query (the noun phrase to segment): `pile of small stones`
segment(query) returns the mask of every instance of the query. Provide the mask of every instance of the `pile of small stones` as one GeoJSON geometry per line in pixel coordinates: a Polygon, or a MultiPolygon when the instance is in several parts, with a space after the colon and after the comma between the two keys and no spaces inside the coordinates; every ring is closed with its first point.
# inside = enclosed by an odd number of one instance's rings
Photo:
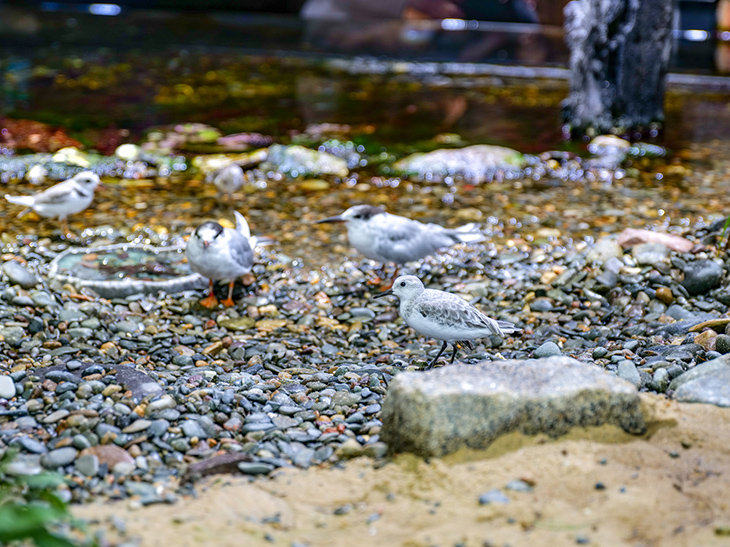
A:
{"type": "MultiPolygon", "coordinates": [[[[96,495],[132,499],[142,504],[173,502],[195,476],[234,469],[249,475],[264,475],[286,466],[308,467],[365,455],[382,459],[388,447],[379,440],[381,404],[390,380],[401,371],[422,369],[439,344],[419,337],[403,325],[393,304],[370,298],[379,289],[368,282],[377,276],[368,261],[345,263],[332,268],[306,269],[269,252],[266,265],[255,265],[256,284],[245,292],[238,288],[236,308],[208,311],[199,306],[200,293],[135,295],[122,299],[104,300],[42,276],[45,266],[60,248],[37,241],[29,245],[9,244],[4,249],[0,299],[0,451],[19,450],[7,473],[32,474],[51,468],[69,477],[64,495],[80,502],[96,495]]],[[[696,227],[685,234],[688,250],[681,252],[654,241],[621,246],[614,238],[556,248],[497,244],[464,246],[425,260],[413,271],[428,283],[461,294],[494,317],[515,322],[524,332],[518,337],[483,339],[461,362],[569,355],[616,373],[642,390],[672,394],[671,382],[700,363],[730,352],[729,320],[722,318],[730,299],[723,290],[730,263],[716,246],[721,225],[696,227]]]]}

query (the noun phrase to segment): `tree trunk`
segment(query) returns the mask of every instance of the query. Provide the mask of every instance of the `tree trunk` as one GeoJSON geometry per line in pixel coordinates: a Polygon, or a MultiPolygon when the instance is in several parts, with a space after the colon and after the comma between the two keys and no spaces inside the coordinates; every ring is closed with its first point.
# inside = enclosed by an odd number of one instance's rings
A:
{"type": "Polygon", "coordinates": [[[672,22],[676,0],[573,0],[565,7],[565,27],[566,41],[570,50],[571,90],[563,105],[563,118],[573,135],[594,135],[606,133],[650,132],[664,121],[663,107],[666,76],[672,49],[672,22]]]}

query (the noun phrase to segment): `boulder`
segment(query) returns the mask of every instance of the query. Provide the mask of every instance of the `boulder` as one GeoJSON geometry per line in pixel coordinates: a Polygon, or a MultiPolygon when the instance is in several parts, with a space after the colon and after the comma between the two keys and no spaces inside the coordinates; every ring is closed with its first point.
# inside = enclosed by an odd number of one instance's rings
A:
{"type": "Polygon", "coordinates": [[[486,448],[501,435],[514,431],[531,435],[542,433],[555,437],[567,433],[571,428],[613,424],[632,434],[643,434],[646,430],[646,424],[636,387],[599,367],[562,356],[523,361],[515,360],[484,362],[473,366],[456,365],[425,372],[407,372],[399,375],[392,381],[383,405],[381,439],[387,443],[391,452],[410,452],[423,456],[443,456],[465,447],[479,449],[486,448]]]}

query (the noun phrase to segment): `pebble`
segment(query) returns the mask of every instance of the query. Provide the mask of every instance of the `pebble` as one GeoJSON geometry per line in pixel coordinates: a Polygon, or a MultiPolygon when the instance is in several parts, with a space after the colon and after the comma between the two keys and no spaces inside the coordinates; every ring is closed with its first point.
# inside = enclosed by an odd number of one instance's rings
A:
{"type": "Polygon", "coordinates": [[[238,468],[243,474],[250,475],[261,475],[270,473],[274,468],[274,466],[270,464],[259,462],[238,462],[238,468]]]}
{"type": "Polygon", "coordinates": [[[484,493],[479,496],[479,505],[498,504],[507,504],[510,500],[501,490],[497,489],[493,489],[484,493]]]}
{"type": "Polygon", "coordinates": [[[50,469],[54,469],[68,465],[74,462],[79,452],[74,447],[64,447],[49,451],[41,457],[41,465],[46,468],[50,469]]]}
{"type": "Polygon", "coordinates": [[[723,269],[721,265],[712,260],[699,260],[687,263],[683,272],[685,277],[681,284],[687,291],[691,295],[697,295],[704,294],[710,290],[719,286],[723,275],[723,269]]]}
{"type": "Polygon", "coordinates": [[[100,467],[99,459],[96,455],[90,454],[85,454],[78,457],[74,463],[75,469],[82,474],[91,477],[95,476],[99,473],[100,467]]]}
{"type": "Polygon", "coordinates": [[[16,394],[15,384],[10,376],[0,375],[0,398],[9,399],[13,398],[16,394]]]}
{"type": "Polygon", "coordinates": [[[557,356],[561,355],[562,352],[557,344],[551,341],[549,341],[544,343],[535,350],[533,356],[536,358],[541,358],[557,356]]]}
{"type": "Polygon", "coordinates": [[[24,289],[30,289],[40,282],[38,277],[18,262],[14,260],[6,261],[2,266],[2,270],[12,284],[21,286],[24,289]]]}
{"type": "Polygon", "coordinates": [[[630,360],[623,360],[618,363],[618,375],[623,379],[631,383],[637,387],[637,388],[641,386],[641,378],[635,364],[630,360]]]}

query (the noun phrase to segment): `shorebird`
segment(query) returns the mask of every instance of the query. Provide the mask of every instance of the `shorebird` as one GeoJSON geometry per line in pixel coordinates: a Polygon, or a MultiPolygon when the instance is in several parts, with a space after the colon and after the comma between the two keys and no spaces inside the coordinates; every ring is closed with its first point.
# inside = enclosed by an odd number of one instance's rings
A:
{"type": "Polygon", "coordinates": [[[319,220],[315,223],[330,223],[345,222],[348,232],[348,238],[351,245],[368,258],[378,261],[384,264],[391,262],[396,263],[396,276],[399,265],[419,260],[433,253],[439,249],[449,247],[462,242],[481,242],[486,238],[478,229],[477,224],[468,224],[455,229],[448,229],[436,224],[426,224],[404,217],[391,214],[377,207],[366,205],[358,205],[349,208],[339,215],[319,220]]]}
{"type": "Polygon", "coordinates": [[[95,189],[101,184],[98,176],[90,171],[82,171],[68,179],[34,195],[24,196],[13,196],[6,194],[5,199],[11,203],[27,207],[17,217],[21,217],[31,210],[43,217],[60,219],[64,236],[70,234],[67,221],[67,216],[83,211],[92,203],[95,189]]]}
{"type": "Polygon", "coordinates": [[[510,322],[491,319],[457,295],[438,290],[426,289],[421,281],[416,276],[407,275],[396,278],[392,288],[375,296],[377,298],[392,295],[397,296],[400,300],[399,312],[407,324],[421,334],[443,341],[443,345],[437,355],[429,364],[427,369],[431,369],[450,344],[454,347],[450,363],[454,362],[457,351],[456,343],[460,343],[474,350],[471,341],[495,334],[502,337],[508,333],[519,332],[518,328],[510,322]]]}
{"type": "Polygon", "coordinates": [[[221,302],[228,307],[235,306],[232,297],[235,279],[251,271],[254,259],[253,252],[257,242],[256,238],[251,236],[247,221],[240,213],[234,211],[236,219],[236,229],[225,228],[216,222],[210,221],[204,223],[197,227],[187,242],[186,255],[192,270],[209,279],[209,296],[200,301],[201,305],[208,308],[215,307],[218,303],[213,291],[213,280],[229,280],[228,298],[221,302]]]}
{"type": "Polygon", "coordinates": [[[216,171],[213,175],[213,182],[221,194],[231,195],[242,187],[244,180],[244,173],[242,168],[236,163],[232,163],[216,171]]]}

